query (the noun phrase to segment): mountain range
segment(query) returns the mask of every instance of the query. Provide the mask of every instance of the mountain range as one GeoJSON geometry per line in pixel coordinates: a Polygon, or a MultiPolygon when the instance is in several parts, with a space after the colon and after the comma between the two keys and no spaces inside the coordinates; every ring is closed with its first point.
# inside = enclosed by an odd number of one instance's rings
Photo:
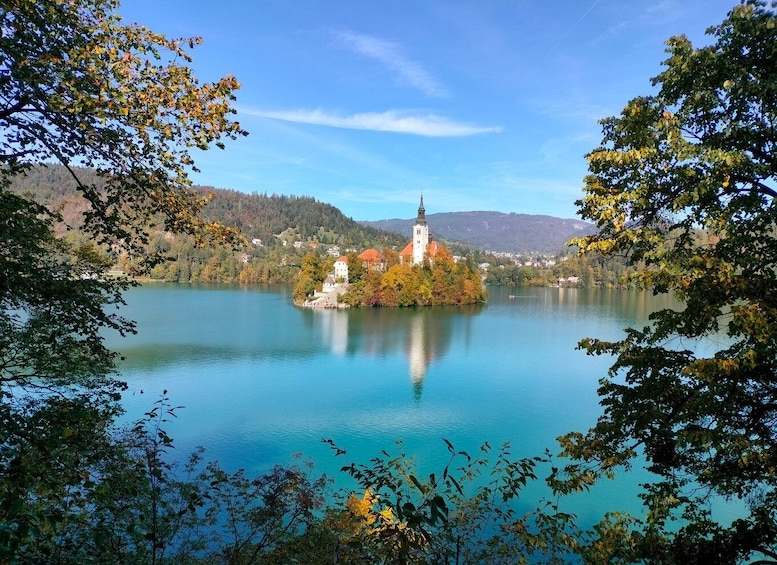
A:
{"type": "MultiPolygon", "coordinates": [[[[596,230],[593,224],[574,219],[565,219],[544,215],[536,215],[490,211],[470,211],[460,212],[425,214],[433,238],[443,241],[462,243],[477,248],[497,252],[530,252],[553,253],[564,249],[567,242],[572,238],[592,233],[596,230]]],[[[361,221],[362,225],[400,234],[410,235],[415,218],[410,219],[391,219],[375,221],[361,221]]]]}

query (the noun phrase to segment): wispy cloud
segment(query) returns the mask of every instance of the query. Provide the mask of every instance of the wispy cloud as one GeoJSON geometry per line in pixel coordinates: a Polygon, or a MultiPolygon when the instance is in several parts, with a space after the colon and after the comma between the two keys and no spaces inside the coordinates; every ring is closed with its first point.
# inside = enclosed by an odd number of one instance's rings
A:
{"type": "Polygon", "coordinates": [[[432,114],[423,115],[392,111],[380,113],[361,113],[346,116],[328,113],[318,109],[314,110],[301,109],[285,111],[265,111],[245,110],[246,113],[262,117],[285,121],[318,125],[341,128],[400,133],[429,137],[461,137],[489,133],[497,133],[503,130],[500,126],[480,126],[455,122],[445,117],[432,114]]]}
{"type": "Polygon", "coordinates": [[[379,62],[398,77],[400,81],[405,83],[431,97],[442,98],[449,96],[447,90],[419,63],[411,60],[405,56],[400,46],[395,43],[369,36],[350,32],[340,32],[336,34],[336,38],[352,51],[373,59],[379,62]]]}

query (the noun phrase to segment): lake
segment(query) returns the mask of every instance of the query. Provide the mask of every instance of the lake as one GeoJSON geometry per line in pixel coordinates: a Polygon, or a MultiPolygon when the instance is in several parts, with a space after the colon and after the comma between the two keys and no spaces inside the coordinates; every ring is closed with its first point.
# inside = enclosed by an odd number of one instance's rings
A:
{"type": "MultiPolygon", "coordinates": [[[[486,439],[493,447],[510,440],[514,457],[541,455],[546,448],[556,451],[555,437],[571,430],[584,430],[594,423],[600,411],[596,391],[599,378],[605,375],[611,359],[588,357],[575,346],[582,337],[618,338],[626,326],[644,326],[651,311],[672,305],[670,299],[633,291],[561,288],[490,288],[488,305],[457,308],[318,310],[294,308],[288,287],[211,287],[151,284],[128,292],[124,314],[138,323],[138,334],[125,339],[111,338],[108,343],[126,358],[121,365],[122,376],[130,385],[124,399],[128,419],[138,419],[166,389],[172,405],[183,406],[167,427],[182,457],[201,444],[208,459],[218,459],[228,471],[242,468],[256,474],[276,463],[288,463],[297,452],[314,459],[317,469],[336,475],[340,466],[353,461],[365,463],[384,449],[392,452],[396,440],[402,439],[408,453],[416,455],[422,472],[440,472],[448,456],[443,438],[474,454],[486,439]],[[348,457],[335,459],[321,438],[330,438],[348,451],[348,457]]],[[[606,510],[626,510],[642,514],[634,491],[646,473],[638,471],[564,502],[562,509],[577,512],[583,525],[597,521],[606,510]]],[[[539,483],[527,489],[524,501],[529,507],[547,493],[539,483]]]]}

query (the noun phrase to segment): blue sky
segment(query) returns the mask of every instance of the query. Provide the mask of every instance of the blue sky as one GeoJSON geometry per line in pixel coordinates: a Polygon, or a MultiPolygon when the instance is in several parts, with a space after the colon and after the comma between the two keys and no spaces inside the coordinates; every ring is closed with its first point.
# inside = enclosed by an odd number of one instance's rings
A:
{"type": "Polygon", "coordinates": [[[574,217],[586,169],[585,155],[602,139],[598,119],[618,113],[630,98],[654,92],[649,79],[660,72],[667,37],[685,33],[698,47],[711,41],[704,31],[723,20],[737,0],[372,0],[125,0],[119,11],[127,22],[138,22],[170,37],[201,36],[204,43],[193,51],[195,73],[204,82],[231,73],[243,84],[237,95],[238,120],[251,135],[228,145],[226,151],[211,150],[195,157],[202,172],[194,177],[196,183],[251,192],[304,195],[332,204],[357,221],[413,217],[423,192],[427,213],[483,210],[574,217]]]}

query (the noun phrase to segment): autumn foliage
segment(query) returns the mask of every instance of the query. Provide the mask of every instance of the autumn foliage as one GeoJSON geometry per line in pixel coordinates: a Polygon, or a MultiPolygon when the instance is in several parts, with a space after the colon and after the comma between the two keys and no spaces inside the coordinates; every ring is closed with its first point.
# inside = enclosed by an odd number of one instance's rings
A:
{"type": "MultiPolygon", "coordinates": [[[[369,265],[360,260],[356,254],[350,254],[348,258],[350,275],[346,293],[340,297],[341,303],[354,307],[384,306],[397,307],[477,304],[485,302],[486,294],[478,269],[468,261],[456,262],[446,248],[439,246],[434,260],[427,258],[423,265],[414,266],[400,261],[395,251],[383,250],[383,262],[369,265]]],[[[311,253],[302,260],[302,266],[294,291],[294,299],[301,302],[321,288],[322,283],[332,263],[332,259],[319,259],[311,253]]]]}

